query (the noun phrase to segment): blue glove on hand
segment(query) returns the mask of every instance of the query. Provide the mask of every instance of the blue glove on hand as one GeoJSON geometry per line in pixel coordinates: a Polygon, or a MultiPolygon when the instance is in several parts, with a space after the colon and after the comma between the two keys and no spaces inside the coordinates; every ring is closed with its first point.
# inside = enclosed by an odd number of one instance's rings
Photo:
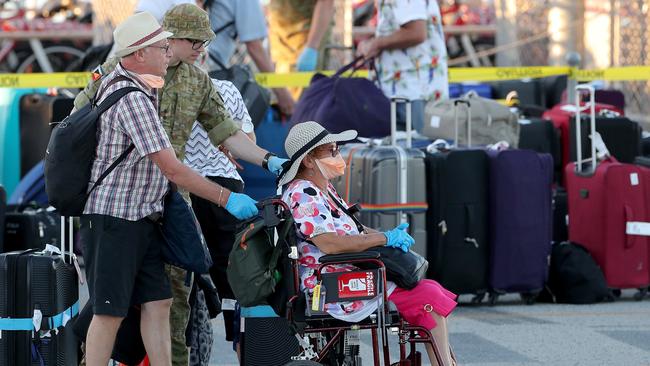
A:
{"type": "Polygon", "coordinates": [[[302,72],[313,71],[316,69],[318,56],[318,52],[316,49],[309,47],[305,47],[298,59],[296,66],[298,71],[302,72]]]}
{"type": "Polygon", "coordinates": [[[267,164],[268,168],[269,171],[273,173],[277,176],[278,175],[282,172],[282,164],[287,161],[290,159],[288,159],[280,158],[276,156],[271,156],[273,157],[270,157],[267,164]]]}
{"type": "Polygon", "coordinates": [[[239,193],[231,192],[225,208],[228,212],[240,220],[244,220],[253,217],[258,214],[258,209],[255,205],[257,202],[250,197],[244,194],[239,193]]]}
{"type": "Polygon", "coordinates": [[[400,249],[405,252],[408,252],[409,248],[414,244],[414,239],[408,234],[406,230],[410,224],[407,223],[403,223],[393,229],[383,233],[386,237],[387,241],[386,246],[395,248],[400,249]]]}

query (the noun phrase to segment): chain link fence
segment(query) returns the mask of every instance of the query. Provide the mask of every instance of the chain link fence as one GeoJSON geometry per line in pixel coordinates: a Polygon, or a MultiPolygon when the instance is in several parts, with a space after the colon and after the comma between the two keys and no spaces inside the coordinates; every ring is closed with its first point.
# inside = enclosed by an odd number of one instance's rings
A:
{"type": "MultiPolygon", "coordinates": [[[[634,66],[650,64],[650,18],[649,6],[647,0],[617,0],[616,5],[617,13],[614,13],[614,35],[613,66],[634,66]]],[[[626,98],[626,114],[635,120],[640,120],[646,124],[650,123],[650,104],[647,97],[650,93],[650,81],[626,81],[624,82],[613,82],[609,84],[613,87],[622,90],[626,98]]]]}
{"type": "Polygon", "coordinates": [[[112,33],[115,27],[128,17],[133,14],[137,0],[93,0],[92,3],[93,13],[94,11],[93,25],[94,35],[93,44],[97,45],[111,43],[112,41],[112,33]]]}

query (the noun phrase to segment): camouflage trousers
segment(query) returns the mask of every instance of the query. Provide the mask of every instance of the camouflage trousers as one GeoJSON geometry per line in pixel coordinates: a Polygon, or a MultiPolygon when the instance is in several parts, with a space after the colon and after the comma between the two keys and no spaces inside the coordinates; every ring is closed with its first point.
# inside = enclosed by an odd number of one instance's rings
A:
{"type": "Polygon", "coordinates": [[[188,302],[191,288],[185,285],[187,271],[170,265],[165,265],[166,272],[169,277],[172,290],[173,301],[170,312],[171,349],[172,361],[172,366],[187,366],[189,363],[189,349],[186,344],[186,338],[185,333],[190,314],[190,307],[188,302]]]}

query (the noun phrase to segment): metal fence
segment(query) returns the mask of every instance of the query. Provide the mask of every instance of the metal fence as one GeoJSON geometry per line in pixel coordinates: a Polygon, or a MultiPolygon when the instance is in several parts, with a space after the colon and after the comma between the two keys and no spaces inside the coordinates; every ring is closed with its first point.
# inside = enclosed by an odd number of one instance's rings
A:
{"type": "MultiPolygon", "coordinates": [[[[615,4],[614,21],[614,34],[612,66],[622,66],[645,65],[650,64],[650,18],[649,3],[645,0],[616,0],[615,4]]],[[[626,114],[637,120],[650,124],[650,104],[647,99],[650,92],[650,81],[627,81],[609,83],[614,87],[623,91],[626,97],[626,114]]]]}

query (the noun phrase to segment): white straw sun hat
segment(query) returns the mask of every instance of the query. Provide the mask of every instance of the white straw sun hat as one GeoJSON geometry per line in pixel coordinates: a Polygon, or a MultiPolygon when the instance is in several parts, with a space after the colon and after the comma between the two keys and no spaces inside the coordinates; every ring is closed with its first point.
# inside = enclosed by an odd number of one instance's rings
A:
{"type": "Polygon", "coordinates": [[[308,153],[318,146],[334,142],[350,141],[357,137],[357,131],[353,130],[347,130],[337,134],[332,134],[319,124],[313,121],[309,121],[294,125],[289,132],[285,142],[285,150],[290,159],[290,166],[284,169],[279,181],[280,186],[287,184],[294,179],[300,166],[301,162],[308,153]]]}
{"type": "Polygon", "coordinates": [[[164,31],[154,16],[146,12],[142,12],[133,15],[117,26],[113,34],[116,47],[115,54],[118,57],[123,57],[173,35],[171,32],[164,31]]]}

